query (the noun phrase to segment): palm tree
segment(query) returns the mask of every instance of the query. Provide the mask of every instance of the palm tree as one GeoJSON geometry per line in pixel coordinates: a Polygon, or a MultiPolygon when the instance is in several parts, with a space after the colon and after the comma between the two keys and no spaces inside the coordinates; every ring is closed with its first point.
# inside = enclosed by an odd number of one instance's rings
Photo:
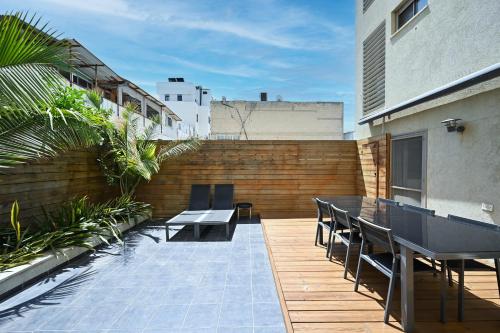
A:
{"type": "Polygon", "coordinates": [[[99,143],[102,139],[91,120],[75,111],[54,107],[55,92],[64,88],[64,79],[57,69],[70,69],[68,46],[57,38],[56,32],[45,25],[40,25],[40,19],[34,15],[29,18],[27,13],[18,12],[0,16],[0,169],[41,158],[54,156],[63,151],[81,147],[88,147],[99,143]]]}
{"type": "Polygon", "coordinates": [[[158,172],[162,163],[166,160],[174,158],[186,152],[194,150],[200,147],[200,141],[194,138],[186,140],[171,141],[160,144],[154,140],[156,130],[159,125],[158,119],[156,119],[140,133],[137,122],[138,118],[134,116],[136,107],[132,104],[126,104],[122,122],[117,126],[115,130],[110,132],[109,141],[103,147],[103,152],[100,157],[99,161],[110,184],[119,184],[122,195],[133,196],[136,188],[142,180],[148,181],[151,180],[152,176],[158,172]]]}

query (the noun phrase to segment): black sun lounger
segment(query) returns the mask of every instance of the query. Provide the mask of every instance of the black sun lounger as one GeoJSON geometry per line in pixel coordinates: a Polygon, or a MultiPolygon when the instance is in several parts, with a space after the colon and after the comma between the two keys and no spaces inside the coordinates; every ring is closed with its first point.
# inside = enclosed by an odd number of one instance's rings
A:
{"type": "Polygon", "coordinates": [[[193,193],[200,189],[194,187],[203,186],[210,186],[208,185],[193,185],[191,195],[189,210],[184,211],[166,222],[166,240],[169,241],[169,226],[178,226],[193,225],[194,229],[194,237],[197,241],[200,237],[200,225],[226,225],[226,236],[229,240],[229,224],[235,211],[233,203],[234,189],[233,185],[216,185],[214,197],[213,209],[208,209],[208,206],[204,205],[202,199],[198,202],[194,199],[198,196],[193,193]]]}

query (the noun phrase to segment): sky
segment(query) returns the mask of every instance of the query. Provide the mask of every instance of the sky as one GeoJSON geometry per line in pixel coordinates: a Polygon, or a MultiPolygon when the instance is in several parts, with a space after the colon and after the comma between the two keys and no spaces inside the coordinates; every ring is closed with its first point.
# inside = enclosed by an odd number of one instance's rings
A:
{"type": "Polygon", "coordinates": [[[39,16],[64,37],[77,39],[117,73],[156,95],[156,81],[166,81],[168,77],[180,77],[211,90],[214,97],[219,99],[224,95],[227,99],[258,100],[260,91],[267,91],[271,101],[279,95],[286,101],[343,101],[345,109],[344,131],[354,130],[354,75],[355,71],[354,30],[354,1],[350,0],[107,0],[0,0],[0,11],[28,11],[39,16]]]}

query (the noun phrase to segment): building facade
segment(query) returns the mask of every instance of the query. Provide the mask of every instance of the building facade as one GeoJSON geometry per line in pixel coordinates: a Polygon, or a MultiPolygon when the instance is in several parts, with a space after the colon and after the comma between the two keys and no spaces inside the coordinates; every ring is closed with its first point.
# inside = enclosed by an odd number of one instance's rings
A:
{"type": "Polygon", "coordinates": [[[500,224],[500,118],[500,3],[495,0],[356,0],[356,138],[365,138],[389,133],[391,137],[391,194],[394,199],[433,209],[440,215],[452,214],[500,224]]]}
{"type": "Polygon", "coordinates": [[[169,78],[167,82],[157,82],[157,93],[159,97],[166,106],[180,116],[183,120],[179,128],[181,138],[196,137],[204,139],[208,138],[210,131],[210,103],[212,99],[210,90],[186,81],[182,78],[169,78]]]}
{"type": "Polygon", "coordinates": [[[212,116],[212,139],[245,140],[343,140],[343,102],[297,102],[275,101],[222,101],[213,101],[211,106],[212,116]]]}
{"type": "Polygon", "coordinates": [[[103,97],[103,107],[112,110],[112,119],[117,122],[122,118],[124,110],[124,105],[128,103],[135,105],[135,111],[132,116],[136,121],[139,132],[150,125],[155,121],[159,122],[154,134],[154,139],[169,140],[174,140],[180,137],[179,128],[182,119],[170,109],[162,102],[148,93],[139,86],[117,74],[90,51],[75,39],[69,39],[70,51],[72,55],[72,71],[62,73],[67,79],[69,84],[75,87],[83,89],[92,89],[101,92],[103,97]]]}

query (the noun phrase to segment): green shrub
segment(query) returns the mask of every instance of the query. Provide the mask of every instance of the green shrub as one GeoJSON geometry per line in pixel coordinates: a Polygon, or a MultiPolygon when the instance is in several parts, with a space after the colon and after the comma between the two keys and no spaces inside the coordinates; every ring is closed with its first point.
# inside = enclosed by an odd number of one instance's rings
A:
{"type": "Polygon", "coordinates": [[[10,228],[3,228],[0,232],[0,239],[2,243],[2,250],[0,256],[0,271],[27,263],[38,257],[48,250],[56,251],[60,249],[75,246],[85,247],[91,249],[92,245],[87,241],[93,236],[99,237],[103,242],[108,243],[108,237],[112,236],[117,241],[122,242],[118,227],[120,223],[128,222],[130,217],[146,214],[150,206],[144,203],[132,201],[129,197],[121,197],[102,203],[91,203],[87,196],[76,198],[64,204],[56,211],[44,214],[44,219],[38,222],[37,232],[22,231],[19,221],[19,207],[16,201],[12,206],[11,213],[11,223],[10,228]]]}

